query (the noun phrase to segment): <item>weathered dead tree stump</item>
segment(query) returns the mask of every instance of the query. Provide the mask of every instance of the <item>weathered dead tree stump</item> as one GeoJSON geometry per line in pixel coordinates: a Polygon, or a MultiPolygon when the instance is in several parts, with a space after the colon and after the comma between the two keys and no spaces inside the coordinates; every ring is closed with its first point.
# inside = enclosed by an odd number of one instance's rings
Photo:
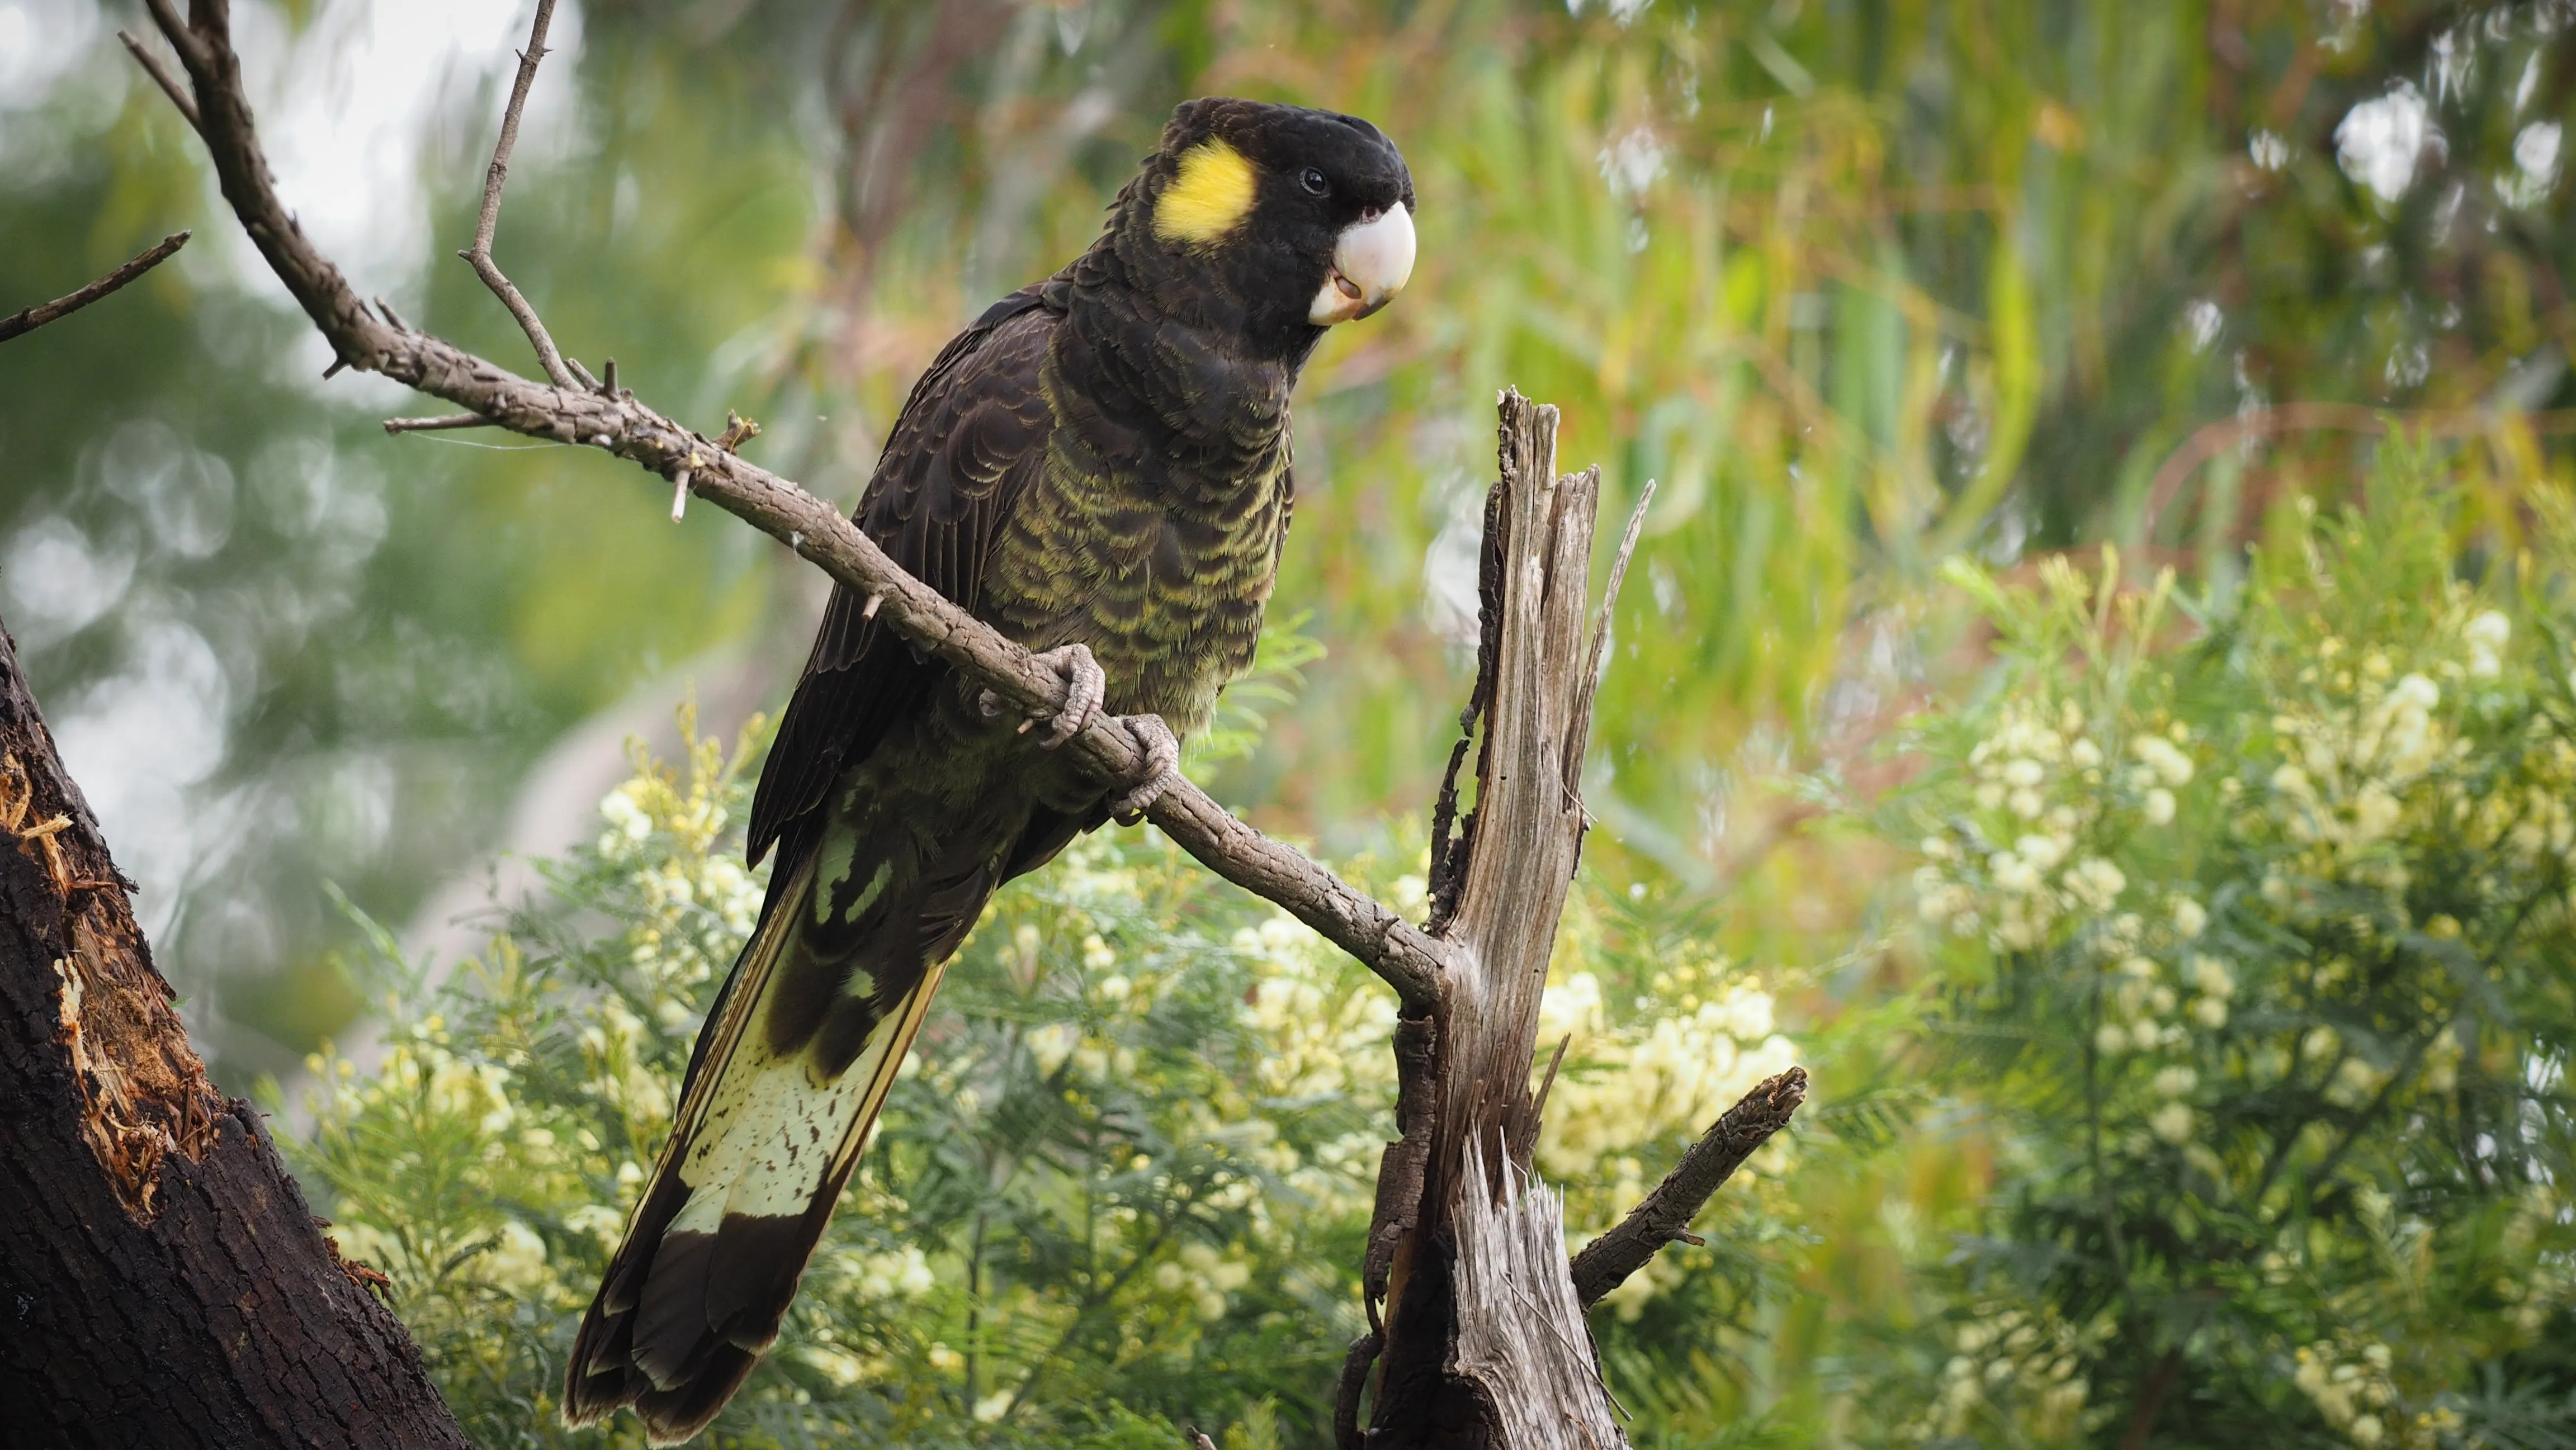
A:
{"type": "Polygon", "coordinates": [[[1417,1110],[1388,1160],[1413,1202],[1398,1205],[1370,1441],[1412,1446],[1609,1447],[1625,1443],[1614,1425],[1566,1264],[1557,1201],[1529,1172],[1539,1105],[1530,1087],[1540,998],[1585,828],[1579,778],[1611,598],[1604,601],[1602,628],[1585,630],[1599,472],[1555,474],[1557,410],[1506,391],[1499,404],[1499,475],[1485,506],[1478,678],[1462,723],[1480,736],[1473,807],[1454,834],[1456,778],[1467,741],[1453,757],[1433,839],[1433,934],[1455,949],[1429,1029],[1435,1050],[1400,1063],[1417,1110]]]}
{"type": "Polygon", "coordinates": [[[1341,1445],[1433,1450],[1608,1450],[1624,1445],[1583,1314],[1669,1242],[1690,1241],[1689,1222],[1744,1158],[1787,1122],[1804,1097],[1805,1077],[1797,1068],[1765,1083],[1720,1119],[1630,1216],[1568,1264],[1559,1201],[1531,1169],[1549,1077],[1532,1090],[1540,1000],[1586,827],[1580,775],[1617,594],[1653,489],[1647,488],[1613,557],[1596,619],[1585,628],[1600,487],[1599,470],[1556,474],[1557,410],[1507,390],[1498,403],[1498,479],[1487,496],[1481,557],[1479,670],[1433,818],[1431,931],[1445,962],[1436,1006],[1401,1022],[1396,1039],[1401,1138],[1385,1154],[1364,1280],[1373,1330],[1353,1346],[1341,1383],[1335,1426],[1341,1445]],[[1474,807],[1458,820],[1458,776],[1474,747],[1474,807]],[[1377,1388],[1365,1433],[1358,1410],[1374,1358],[1377,1388]]]}

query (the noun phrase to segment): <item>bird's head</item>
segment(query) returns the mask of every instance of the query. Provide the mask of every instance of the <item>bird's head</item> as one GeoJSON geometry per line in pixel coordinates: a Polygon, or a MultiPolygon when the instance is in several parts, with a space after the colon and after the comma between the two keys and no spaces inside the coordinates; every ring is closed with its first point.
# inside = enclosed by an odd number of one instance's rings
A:
{"type": "Polygon", "coordinates": [[[1407,283],[1415,257],[1414,191],[1402,154],[1375,126],[1360,118],[1300,107],[1226,98],[1188,100],[1177,108],[1145,170],[1136,218],[1185,282],[1212,283],[1238,308],[1252,331],[1303,333],[1368,316],[1383,307],[1407,283]]]}

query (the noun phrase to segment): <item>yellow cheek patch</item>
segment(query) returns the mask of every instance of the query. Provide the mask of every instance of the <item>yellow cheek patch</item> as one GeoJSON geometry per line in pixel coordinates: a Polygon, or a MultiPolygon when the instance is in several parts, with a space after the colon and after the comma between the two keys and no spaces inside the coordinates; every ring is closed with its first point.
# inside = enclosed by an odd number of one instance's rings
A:
{"type": "Polygon", "coordinates": [[[1211,139],[1189,149],[1181,157],[1176,177],[1158,199],[1154,216],[1154,232],[1161,240],[1204,245],[1215,241],[1239,225],[1251,210],[1254,201],[1256,180],[1253,164],[1223,139],[1211,139]]]}

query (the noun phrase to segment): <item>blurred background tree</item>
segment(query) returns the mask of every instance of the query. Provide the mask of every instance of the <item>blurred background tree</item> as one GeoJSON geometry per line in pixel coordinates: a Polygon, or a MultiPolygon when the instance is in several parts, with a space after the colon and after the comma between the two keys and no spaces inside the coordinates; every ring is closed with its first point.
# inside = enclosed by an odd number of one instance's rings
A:
{"type": "MultiPolygon", "coordinates": [[[[2077,1279],[1926,1277],[1962,1233],[2004,1242],[2064,1215],[2041,1184],[2010,1223],[1977,1214],[2048,1155],[1968,1127],[1974,1081],[1911,1052],[1937,988],[1993,969],[1901,931],[1920,829],[1888,829],[1872,801],[1926,759],[1899,723],[1927,703],[1984,722],[2015,677],[1942,568],[1966,558],[2014,588],[2055,551],[2114,541],[2139,582],[2165,564],[2209,626],[2256,586],[2243,546],[2309,500],[2361,500],[2383,408],[2447,438],[2421,475],[2448,500],[2423,575],[2485,580],[2527,542],[2532,501],[2567,475],[2576,231],[2564,132],[2576,115],[2576,6],[2420,0],[1815,0],[1360,4],[603,0],[558,11],[498,250],[568,348],[705,428],[735,407],[767,424],[754,458],[850,501],[913,374],[986,301],[1074,255],[1176,99],[1227,91],[1354,110],[1386,126],[1416,170],[1424,261],[1400,305],[1327,341],[1299,398],[1299,503],[1271,649],[1303,682],[1266,696],[1259,746],[1198,769],[1263,826],[1404,862],[1462,698],[1491,393],[1507,381],[1565,408],[1569,458],[1603,460],[1613,504],[1660,480],[1599,712],[1584,930],[1613,947],[1561,1009],[1569,1027],[1719,1015],[1662,1051],[1705,1056],[1735,1029],[1732,962],[1768,964],[1784,1023],[1820,1072],[1794,1226],[1753,1221],[1705,1295],[1649,1294],[1604,1320],[1605,1359],[1651,1425],[1845,1436],[1886,1363],[1916,1366],[1929,1405],[1950,1357],[2023,1366],[1956,1336],[1963,1303],[2082,1340],[2111,1301],[2077,1279]]],[[[610,461],[470,433],[386,439],[374,421],[410,405],[367,378],[319,379],[325,358],[230,226],[186,131],[116,47],[117,3],[0,0],[0,300],[54,296],[182,225],[200,240],[131,290],[0,354],[0,600],[223,1082],[289,1079],[326,1036],[371,1063],[369,1004],[333,960],[379,955],[335,890],[436,968],[486,944],[453,921],[538,879],[500,852],[552,857],[595,836],[630,733],[657,734],[690,679],[719,735],[784,694],[819,611],[821,580],[707,510],[675,529],[610,461]]],[[[522,344],[451,250],[464,242],[523,3],[292,0],[241,5],[244,49],[286,197],[360,282],[427,326],[507,360],[522,344]]],[[[2105,1429],[2032,1400],[1919,1428],[2016,1444],[2105,1429]]],[[[1577,1138],[1550,1164],[1606,1215],[1646,1145],[1577,1138]]],[[[2432,1375],[2325,1336],[2318,1371],[2429,1398],[2432,1375]]],[[[1604,1095],[1657,1090],[1613,1053],[1590,1079],[1604,1095]]],[[[2212,724],[2258,704],[2174,698],[2212,724]]],[[[2125,1131],[2156,1137],[2152,1075],[2125,1131]]]]}

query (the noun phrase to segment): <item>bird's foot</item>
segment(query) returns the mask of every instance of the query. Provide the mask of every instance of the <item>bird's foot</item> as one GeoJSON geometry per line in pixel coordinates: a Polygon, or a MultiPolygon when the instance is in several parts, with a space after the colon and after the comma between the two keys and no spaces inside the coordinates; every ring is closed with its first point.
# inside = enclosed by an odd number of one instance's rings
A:
{"type": "Polygon", "coordinates": [[[1184,779],[1179,770],[1180,750],[1178,739],[1158,714],[1118,717],[1146,759],[1135,784],[1110,802],[1111,814],[1123,825],[1137,824],[1151,805],[1184,779]]]}
{"type": "MultiPolygon", "coordinates": [[[[1034,660],[1058,674],[1065,684],[1065,695],[1051,715],[1026,719],[1017,727],[1023,734],[1043,719],[1049,727],[1039,743],[1045,749],[1055,749],[1087,727],[1100,712],[1105,698],[1106,675],[1085,644],[1074,643],[1034,655],[1034,660]]],[[[988,689],[978,696],[978,709],[988,720],[1003,714],[1004,704],[998,694],[988,689]]]]}

